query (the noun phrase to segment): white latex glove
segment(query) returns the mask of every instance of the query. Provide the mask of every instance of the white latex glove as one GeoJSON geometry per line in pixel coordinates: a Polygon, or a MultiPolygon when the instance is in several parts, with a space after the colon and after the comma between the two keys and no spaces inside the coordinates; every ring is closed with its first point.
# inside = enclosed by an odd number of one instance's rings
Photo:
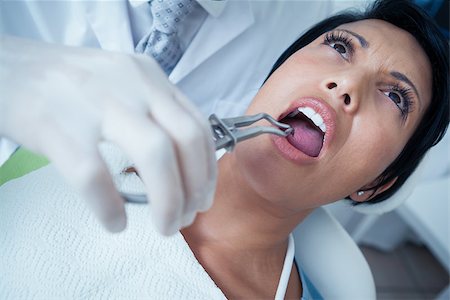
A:
{"type": "Polygon", "coordinates": [[[7,37],[1,37],[0,53],[0,135],[5,136],[50,159],[70,184],[78,190],[108,230],[114,232],[123,230],[127,226],[123,200],[116,190],[98,149],[99,140],[108,140],[118,145],[134,163],[147,189],[148,196],[152,204],[152,217],[157,229],[166,236],[193,222],[196,212],[208,209],[212,202],[217,172],[214,147],[209,124],[177,88],[168,81],[164,73],[153,59],[140,55],[128,55],[93,49],[60,46],[7,37]]]}

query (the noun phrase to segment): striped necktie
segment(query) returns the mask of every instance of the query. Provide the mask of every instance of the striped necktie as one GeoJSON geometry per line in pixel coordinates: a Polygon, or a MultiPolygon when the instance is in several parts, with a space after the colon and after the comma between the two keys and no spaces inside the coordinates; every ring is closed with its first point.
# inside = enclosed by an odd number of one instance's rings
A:
{"type": "Polygon", "coordinates": [[[151,31],[139,41],[135,49],[136,53],[143,53],[151,56],[156,60],[167,75],[170,74],[182,56],[182,51],[178,34],[178,26],[194,11],[203,8],[194,0],[154,0],[149,2],[153,19],[153,25],[151,31]]]}

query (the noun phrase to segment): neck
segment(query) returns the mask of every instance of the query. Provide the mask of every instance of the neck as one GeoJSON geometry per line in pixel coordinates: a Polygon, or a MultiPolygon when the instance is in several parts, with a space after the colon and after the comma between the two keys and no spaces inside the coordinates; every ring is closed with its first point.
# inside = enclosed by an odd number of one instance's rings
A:
{"type": "Polygon", "coordinates": [[[253,253],[268,253],[276,251],[285,251],[289,235],[297,225],[309,214],[310,210],[292,213],[292,210],[282,207],[266,199],[250,187],[240,173],[233,155],[228,154],[220,159],[218,183],[213,206],[207,212],[199,214],[192,225],[182,231],[183,235],[187,236],[198,245],[206,246],[211,245],[215,248],[225,249],[234,253],[245,253],[249,250],[253,253]]]}

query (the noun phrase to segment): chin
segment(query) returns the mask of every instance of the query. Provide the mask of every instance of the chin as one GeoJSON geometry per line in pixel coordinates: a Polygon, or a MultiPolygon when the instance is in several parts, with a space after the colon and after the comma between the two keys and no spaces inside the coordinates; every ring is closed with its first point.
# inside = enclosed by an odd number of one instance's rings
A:
{"type": "Polygon", "coordinates": [[[279,203],[295,201],[301,197],[298,193],[293,190],[293,187],[301,188],[294,183],[299,174],[298,167],[294,168],[273,149],[273,144],[269,136],[261,136],[259,137],[242,143],[236,147],[234,154],[236,165],[239,169],[240,176],[249,186],[253,190],[260,196],[274,203],[279,203]]]}
{"type": "Polygon", "coordinates": [[[335,195],[343,191],[334,191],[319,188],[322,176],[318,173],[317,164],[306,164],[300,165],[287,159],[276,150],[271,137],[266,135],[249,140],[238,145],[232,153],[241,179],[254,191],[261,197],[273,204],[279,205],[294,212],[314,208],[337,201],[342,197],[335,195]]]}

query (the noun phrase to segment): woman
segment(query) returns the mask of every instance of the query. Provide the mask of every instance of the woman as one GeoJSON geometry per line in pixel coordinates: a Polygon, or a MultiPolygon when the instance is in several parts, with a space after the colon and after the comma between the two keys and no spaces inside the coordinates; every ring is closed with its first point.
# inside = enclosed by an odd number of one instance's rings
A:
{"type": "Polygon", "coordinates": [[[10,196],[25,182],[15,181],[0,190],[10,202],[0,232],[7,232],[4,228],[14,228],[15,232],[4,237],[2,248],[7,259],[1,269],[9,270],[0,283],[0,293],[21,296],[15,283],[23,270],[28,271],[26,280],[22,280],[23,295],[44,295],[78,297],[94,296],[117,297],[206,298],[273,298],[275,294],[297,299],[308,294],[312,287],[292,262],[286,291],[279,289],[290,233],[314,208],[347,197],[355,203],[381,203],[396,191],[414,170],[427,150],[441,139],[448,124],[448,46],[430,19],[406,1],[379,1],[364,14],[344,14],[327,19],[309,30],[280,57],[270,75],[248,109],[248,113],[266,112],[295,128],[294,134],[286,138],[262,136],[239,145],[234,152],[223,156],[219,162],[219,178],[213,207],[196,218],[194,223],[172,238],[164,239],[144,228],[141,222],[146,219],[143,207],[129,206],[130,223],[128,231],[118,236],[105,236],[80,206],[80,202],[48,168],[24,187],[21,196],[10,196]],[[43,205],[29,203],[24,207],[16,200],[28,194],[40,200],[63,197],[65,201],[49,201],[59,215],[50,219],[48,212],[36,211],[43,205]],[[51,184],[44,188],[38,177],[51,178],[51,184]],[[25,231],[27,227],[38,228],[37,235],[25,231]],[[80,225],[80,220],[89,223],[86,232],[80,225]],[[39,249],[29,250],[38,244],[39,249]]]}
{"type": "MultiPolygon", "coordinates": [[[[218,189],[212,209],[197,218],[192,226],[182,232],[199,260],[223,290],[232,298],[251,293],[251,286],[265,296],[273,295],[274,287],[266,284],[270,275],[277,274],[286,248],[288,234],[313,208],[347,197],[356,203],[375,203],[385,200],[397,190],[416,167],[426,150],[441,138],[448,123],[448,59],[445,40],[437,47],[436,33],[432,33],[421,14],[404,1],[386,1],[375,4],[374,10],[369,10],[363,18],[350,15],[335,16],[318,24],[287,50],[276,64],[271,74],[247,110],[249,114],[264,111],[295,128],[295,134],[287,138],[265,136],[242,144],[234,152],[223,157],[219,162],[220,173],[218,189]],[[302,113],[288,117],[299,108],[317,115],[307,118],[302,113]],[[244,280],[251,274],[259,274],[252,283],[244,280]],[[226,267],[231,257],[237,268],[226,267]],[[272,272],[263,272],[260,268],[271,268],[272,272]],[[221,226],[232,222],[233,226],[221,226]],[[216,240],[216,236],[222,237],[220,242],[216,240]],[[250,261],[247,252],[252,253],[250,261]],[[242,269],[249,273],[237,272],[242,269]]],[[[297,280],[292,278],[288,291],[298,291],[297,280]]]]}

